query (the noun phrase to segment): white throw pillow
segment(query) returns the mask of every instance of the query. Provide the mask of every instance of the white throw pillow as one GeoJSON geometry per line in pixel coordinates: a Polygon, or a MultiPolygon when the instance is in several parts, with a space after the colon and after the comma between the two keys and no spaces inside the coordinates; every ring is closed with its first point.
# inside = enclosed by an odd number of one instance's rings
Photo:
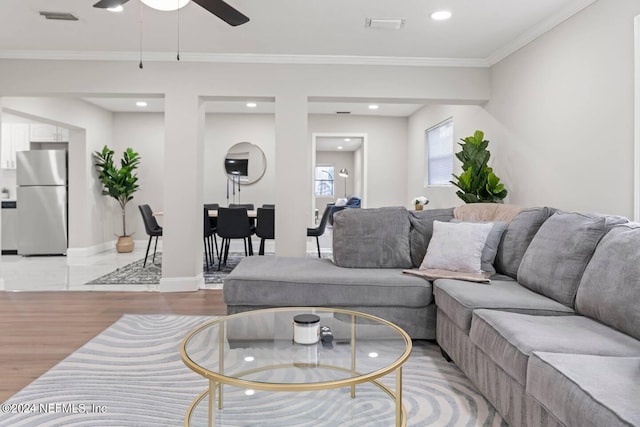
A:
{"type": "Polygon", "coordinates": [[[487,238],[493,227],[492,223],[457,223],[433,221],[433,235],[422,263],[419,269],[440,269],[471,273],[481,273],[481,259],[487,238]]]}

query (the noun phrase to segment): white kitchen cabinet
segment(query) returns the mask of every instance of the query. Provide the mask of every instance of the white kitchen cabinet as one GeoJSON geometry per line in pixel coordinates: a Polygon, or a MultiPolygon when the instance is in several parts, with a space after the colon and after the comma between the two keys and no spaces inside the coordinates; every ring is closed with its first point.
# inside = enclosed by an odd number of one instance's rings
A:
{"type": "Polygon", "coordinates": [[[61,127],[57,127],[53,125],[40,123],[32,123],[30,126],[30,141],[35,142],[68,142],[69,136],[69,130],[61,127]]]}
{"type": "Polygon", "coordinates": [[[26,151],[30,149],[30,135],[29,124],[25,123],[2,123],[2,132],[0,144],[0,167],[4,169],[16,169],[16,152],[21,151],[26,151]]]}

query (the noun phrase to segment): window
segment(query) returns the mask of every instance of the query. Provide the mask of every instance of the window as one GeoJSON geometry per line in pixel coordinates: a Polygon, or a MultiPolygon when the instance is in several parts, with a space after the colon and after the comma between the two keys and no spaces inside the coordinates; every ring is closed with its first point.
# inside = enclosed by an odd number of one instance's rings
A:
{"type": "Polygon", "coordinates": [[[316,166],[315,171],[315,195],[321,197],[333,197],[334,193],[334,166],[316,166]]]}
{"type": "Polygon", "coordinates": [[[425,131],[426,132],[427,172],[425,179],[427,185],[449,185],[452,178],[453,168],[453,122],[451,118],[425,131]]]}

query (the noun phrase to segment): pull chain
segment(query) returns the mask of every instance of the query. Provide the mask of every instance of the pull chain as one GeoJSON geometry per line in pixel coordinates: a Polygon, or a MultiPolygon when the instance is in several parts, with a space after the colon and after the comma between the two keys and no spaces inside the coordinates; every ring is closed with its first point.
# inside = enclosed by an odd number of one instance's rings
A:
{"type": "Polygon", "coordinates": [[[177,27],[177,61],[180,61],[180,6],[180,2],[181,1],[177,0],[178,9],[177,10],[177,16],[178,20],[177,27]]]}
{"type": "Polygon", "coordinates": [[[143,32],[142,9],[142,2],[139,2],[139,20],[140,40],[140,50],[139,54],[140,58],[139,67],[141,69],[143,69],[142,55],[143,32]]]}

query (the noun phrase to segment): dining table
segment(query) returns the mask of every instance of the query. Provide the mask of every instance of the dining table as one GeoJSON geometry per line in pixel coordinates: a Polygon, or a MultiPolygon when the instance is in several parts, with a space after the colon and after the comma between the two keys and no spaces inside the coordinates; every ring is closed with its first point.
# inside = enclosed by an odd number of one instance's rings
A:
{"type": "MultiPolygon", "coordinates": [[[[247,210],[247,214],[249,218],[257,218],[257,210],[247,210]]],[[[218,216],[218,211],[217,209],[215,210],[210,210],[208,211],[209,217],[213,218],[217,218],[218,216]]],[[[163,216],[163,211],[156,211],[152,213],[154,217],[158,217],[163,216]]]]}

